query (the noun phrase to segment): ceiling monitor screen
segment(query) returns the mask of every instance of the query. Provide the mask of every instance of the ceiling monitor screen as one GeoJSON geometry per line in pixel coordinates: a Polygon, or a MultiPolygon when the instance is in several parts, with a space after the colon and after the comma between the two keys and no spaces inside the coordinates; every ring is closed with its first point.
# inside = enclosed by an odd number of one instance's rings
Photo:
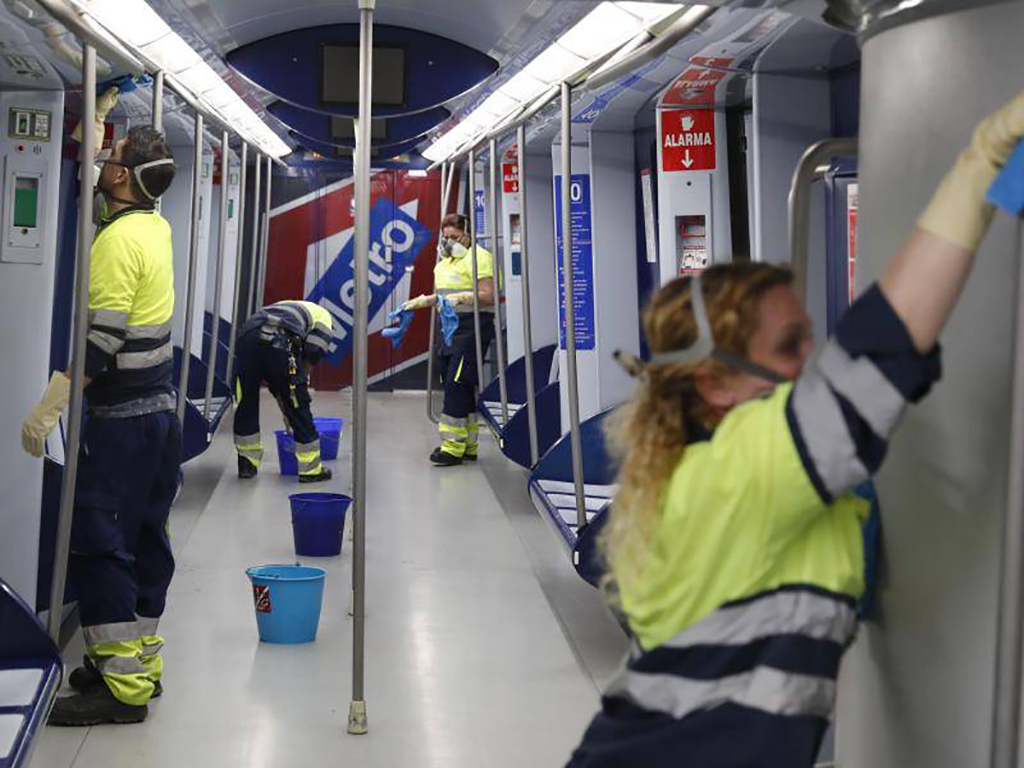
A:
{"type": "MultiPolygon", "coordinates": [[[[359,47],[350,45],[322,44],[322,102],[332,104],[359,104],[359,47]]],[[[373,46],[373,67],[372,104],[378,106],[402,107],[406,105],[406,53],[404,48],[395,47],[373,46]]]]}
{"type": "MultiPolygon", "coordinates": [[[[332,116],[330,119],[330,134],[332,139],[337,140],[355,140],[354,127],[354,120],[346,117],[332,116]]],[[[371,120],[371,141],[378,141],[386,139],[388,134],[387,127],[387,122],[384,120],[371,120]]]]}

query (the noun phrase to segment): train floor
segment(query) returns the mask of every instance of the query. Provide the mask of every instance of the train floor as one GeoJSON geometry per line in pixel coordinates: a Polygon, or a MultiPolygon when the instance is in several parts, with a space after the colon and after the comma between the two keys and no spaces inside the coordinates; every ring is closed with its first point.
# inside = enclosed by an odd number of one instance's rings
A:
{"type": "MultiPolygon", "coordinates": [[[[145,724],[45,730],[32,764],[47,768],[156,768],[188,766],[317,767],[330,763],[398,767],[562,766],[598,705],[600,687],[614,671],[627,643],[596,591],[575,577],[563,549],[531,506],[522,469],[510,465],[486,435],[478,464],[446,469],[431,468],[426,458],[436,444],[436,433],[424,416],[423,394],[372,394],[369,401],[368,472],[366,698],[371,732],[361,737],[346,734],[352,667],[351,618],[347,615],[351,585],[351,543],[347,540],[341,557],[307,560],[328,570],[319,635],[314,644],[289,646],[259,643],[246,567],[295,561],[287,494],[298,491],[294,478],[280,477],[270,436],[281,420],[267,394],[261,408],[267,457],[257,481],[237,480],[229,423],[225,423],[208,451],[186,467],[186,485],[171,515],[177,567],[160,630],[165,639],[165,695],[152,703],[145,724]]],[[[348,493],[351,430],[347,427],[333,481],[309,489],[348,493]]],[[[317,414],[349,416],[349,393],[315,394],[317,414]]],[[[65,652],[69,667],[81,657],[80,633],[65,652]]]]}

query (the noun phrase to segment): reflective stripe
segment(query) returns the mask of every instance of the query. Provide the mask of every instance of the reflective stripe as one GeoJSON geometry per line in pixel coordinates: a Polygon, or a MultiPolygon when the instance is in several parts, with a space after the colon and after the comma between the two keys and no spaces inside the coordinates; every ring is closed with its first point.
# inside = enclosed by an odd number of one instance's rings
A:
{"type": "Polygon", "coordinates": [[[131,340],[139,340],[160,339],[171,333],[172,327],[172,322],[169,322],[153,325],[128,325],[126,328],[126,339],[131,340]]]}
{"type": "Polygon", "coordinates": [[[320,442],[318,438],[308,443],[296,443],[295,448],[296,454],[300,453],[305,453],[316,452],[320,450],[320,442]]]}
{"type": "Polygon", "coordinates": [[[839,496],[868,477],[869,473],[858,457],[856,447],[838,402],[816,366],[812,364],[805,369],[793,390],[792,397],[792,407],[810,458],[827,490],[835,496],[839,496]]]}
{"type": "Polygon", "coordinates": [[[122,352],[117,355],[117,368],[121,370],[138,370],[157,366],[173,358],[173,344],[169,341],[156,349],[138,352],[122,352]]]}
{"type": "Polygon", "coordinates": [[[115,310],[103,309],[90,309],[88,312],[88,322],[89,326],[97,325],[117,329],[125,329],[128,323],[129,317],[128,313],[115,310]]]}
{"type": "Polygon", "coordinates": [[[83,636],[86,644],[92,646],[114,643],[130,642],[138,639],[140,634],[137,621],[132,621],[83,627],[83,636]]]}
{"type": "MultiPolygon", "coordinates": [[[[160,619],[149,617],[136,617],[136,624],[138,629],[139,635],[143,637],[145,642],[145,636],[155,636],[157,631],[160,619]]],[[[158,640],[162,643],[161,638],[155,638],[158,640]]]]}
{"type": "Polygon", "coordinates": [[[700,710],[707,709],[729,702],[779,715],[828,717],[832,713],[835,697],[836,685],[834,680],[822,677],[790,673],[767,667],[760,666],[749,672],[712,681],[702,681],[662,674],[641,673],[625,670],[609,685],[605,695],[625,699],[647,711],[658,712],[681,718],[700,710]]]}
{"type": "Polygon", "coordinates": [[[162,393],[137,399],[111,406],[89,406],[89,414],[96,417],[105,418],[126,418],[160,412],[175,410],[177,400],[175,395],[170,393],[162,393]]]}
{"type": "Polygon", "coordinates": [[[321,349],[326,352],[329,348],[329,342],[315,334],[310,334],[306,339],[306,343],[321,349]]]}
{"type": "Polygon", "coordinates": [[[441,451],[450,455],[460,458],[464,457],[467,453],[467,447],[463,441],[451,439],[442,440],[441,451]]]}
{"type": "Polygon", "coordinates": [[[108,355],[114,355],[122,348],[125,343],[123,339],[96,328],[91,328],[87,335],[87,341],[95,346],[108,355]]]}
{"type": "Polygon", "coordinates": [[[459,382],[460,377],[462,373],[465,361],[465,357],[460,359],[458,368],[454,378],[455,382],[459,382]]]}
{"type": "Polygon", "coordinates": [[[244,435],[234,434],[234,442],[237,447],[244,448],[261,447],[261,433],[258,432],[250,435],[244,435]]]}
{"type": "Polygon", "coordinates": [[[453,417],[443,413],[440,418],[440,424],[443,425],[458,428],[463,428],[467,426],[468,422],[468,418],[453,417]]]}
{"type": "Polygon", "coordinates": [[[817,366],[834,390],[847,398],[861,416],[879,437],[887,438],[895,428],[906,405],[906,399],[868,357],[853,358],[833,340],[823,350],[817,362],[817,366]]]}
{"type": "Polygon", "coordinates": [[[99,671],[105,675],[144,675],[146,671],[145,667],[140,659],[137,655],[130,656],[104,655],[93,657],[94,663],[99,671]]]}
{"type": "Polygon", "coordinates": [[[842,601],[809,591],[784,591],[771,593],[755,600],[721,608],[664,643],[663,647],[678,649],[704,645],[742,645],[774,635],[797,634],[819,640],[826,640],[845,645],[852,638],[857,626],[857,616],[853,606],[842,601]]]}
{"type": "Polygon", "coordinates": [[[295,454],[297,462],[299,473],[303,475],[315,474],[321,469],[321,455],[319,449],[302,453],[297,449],[295,454]]]}

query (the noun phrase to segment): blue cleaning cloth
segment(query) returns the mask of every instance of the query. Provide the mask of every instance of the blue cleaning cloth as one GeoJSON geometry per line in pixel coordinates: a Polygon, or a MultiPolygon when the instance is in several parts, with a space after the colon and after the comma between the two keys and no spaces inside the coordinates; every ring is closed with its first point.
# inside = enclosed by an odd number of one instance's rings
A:
{"type": "Polygon", "coordinates": [[[152,78],[148,75],[144,74],[134,77],[130,74],[126,74],[115,78],[111,79],[98,84],[97,89],[97,95],[101,95],[112,86],[117,87],[120,93],[125,94],[136,90],[139,85],[146,85],[152,82],[152,78]]]}
{"type": "Polygon", "coordinates": [[[442,333],[445,346],[451,346],[452,338],[459,325],[459,321],[457,313],[453,305],[443,295],[439,299],[439,311],[442,333]]]}
{"type": "Polygon", "coordinates": [[[413,318],[413,310],[398,309],[389,313],[388,318],[391,327],[385,328],[382,332],[383,337],[390,339],[394,348],[400,347],[408,330],[413,318]],[[394,325],[397,321],[398,325],[394,325]]]}
{"type": "Polygon", "coordinates": [[[1024,140],[1017,146],[1000,173],[988,189],[986,196],[987,201],[1001,208],[1014,216],[1020,216],[1024,211],[1024,140]]]}

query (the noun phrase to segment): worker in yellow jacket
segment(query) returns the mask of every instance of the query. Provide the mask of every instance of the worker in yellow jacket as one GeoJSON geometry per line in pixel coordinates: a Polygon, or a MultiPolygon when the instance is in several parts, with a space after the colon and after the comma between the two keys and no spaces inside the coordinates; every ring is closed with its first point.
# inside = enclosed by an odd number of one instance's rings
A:
{"type": "Polygon", "coordinates": [[[890,437],[907,405],[923,398],[940,375],[938,338],[959,297],[992,214],[984,193],[1024,133],[1024,94],[982,123],[918,221],[918,226],[883,274],[849,309],[828,344],[812,359],[811,325],[784,269],[757,262],[715,266],[700,276],[676,280],[658,291],[644,319],[651,360],[629,365],[641,377],[637,395],[617,416],[613,440],[622,456],[619,493],[602,534],[611,590],[628,621],[635,642],[623,668],[606,689],[602,705],[568,764],[573,768],[700,766],[704,768],[811,768],[832,713],[840,659],[855,636],[864,569],[861,523],[868,506],[850,491],[880,468],[890,437]]]}
{"type": "MultiPolygon", "coordinates": [[[[156,633],[174,567],[167,527],[169,510],[176,494],[181,458],[181,429],[176,414],[171,327],[174,304],[174,282],[171,227],[155,209],[155,202],[171,184],[176,168],[162,133],[148,126],[137,126],[115,145],[97,180],[99,225],[91,247],[89,314],[85,366],[88,418],[82,435],[72,527],[69,577],[77,596],[87,655],[84,666],[73,671],[68,680],[78,694],[56,700],[49,722],[56,725],[80,726],[144,721],[149,699],[161,693],[163,641],[156,633]]],[[[56,372],[41,401],[23,423],[22,446],[32,455],[42,456],[46,440],[70,397],[70,381],[64,373],[56,372]]]]}

